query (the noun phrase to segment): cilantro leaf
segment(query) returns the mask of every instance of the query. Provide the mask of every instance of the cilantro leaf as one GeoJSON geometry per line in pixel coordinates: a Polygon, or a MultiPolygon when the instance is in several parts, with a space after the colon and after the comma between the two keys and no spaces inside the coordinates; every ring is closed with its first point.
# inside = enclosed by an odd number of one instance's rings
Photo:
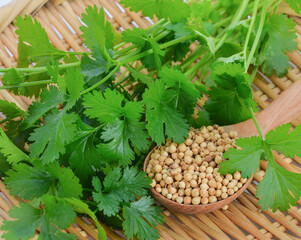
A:
{"type": "Polygon", "coordinates": [[[131,148],[130,143],[136,147],[141,151],[147,150],[148,142],[148,137],[147,133],[144,129],[144,125],[139,120],[143,111],[143,106],[141,102],[126,102],[124,96],[115,90],[108,89],[103,93],[95,91],[84,96],[85,114],[92,118],[97,118],[100,123],[106,123],[101,137],[105,142],[98,145],[98,147],[103,157],[109,160],[118,160],[122,165],[126,165],[130,163],[130,161],[134,159],[134,153],[131,148]]]}
{"type": "Polygon", "coordinates": [[[42,165],[36,162],[35,162],[33,167],[23,163],[13,165],[13,169],[7,172],[8,177],[4,178],[8,188],[11,188],[11,193],[15,196],[19,196],[26,199],[31,200],[36,197],[40,197],[45,194],[49,191],[52,184],[57,190],[57,195],[60,197],[78,197],[82,195],[82,188],[79,183],[79,179],[75,176],[71,169],[65,168],[61,168],[58,164],[54,163],[49,165],[42,165]]]}
{"type": "Polygon", "coordinates": [[[184,117],[178,110],[167,104],[166,98],[168,95],[163,82],[161,81],[157,81],[150,84],[148,88],[143,95],[143,101],[146,107],[146,120],[147,122],[146,127],[150,135],[155,142],[159,145],[165,141],[165,133],[168,138],[172,139],[177,142],[182,142],[187,135],[189,130],[189,126],[186,119],[184,117]]]}
{"type": "Polygon", "coordinates": [[[102,57],[100,53],[95,52],[94,54],[93,52],[93,58],[91,58],[86,54],[84,54],[81,60],[81,73],[86,76],[85,79],[86,82],[89,83],[89,81],[93,81],[93,79],[100,77],[102,74],[106,72],[107,66],[108,64],[106,60],[102,57]]]}
{"type": "Polygon", "coordinates": [[[3,156],[7,158],[7,162],[12,164],[17,163],[24,160],[25,161],[29,161],[29,157],[16,146],[15,146],[7,136],[1,127],[0,128],[0,153],[4,155],[3,156]]]}
{"type": "Polygon", "coordinates": [[[158,74],[161,79],[171,91],[169,95],[170,97],[168,102],[182,113],[188,118],[194,113],[194,109],[198,98],[200,97],[200,93],[192,82],[179,70],[174,68],[163,67],[158,74]]]}
{"type": "Polygon", "coordinates": [[[33,133],[30,136],[29,140],[34,142],[29,147],[31,157],[40,157],[43,163],[44,164],[52,162],[59,158],[59,155],[65,153],[65,144],[71,143],[77,131],[77,127],[75,123],[77,118],[75,113],[66,114],[63,109],[60,113],[58,110],[54,110],[44,118],[46,123],[43,127],[35,129],[33,133]]]}
{"type": "Polygon", "coordinates": [[[296,206],[296,201],[300,199],[301,195],[301,184],[300,186],[301,178],[301,174],[297,173],[290,172],[278,164],[274,161],[275,162],[269,162],[265,175],[263,179],[259,184],[256,193],[256,197],[260,197],[258,204],[261,205],[262,211],[267,210],[270,206],[275,212],[279,207],[282,212],[290,208],[290,205],[296,206]]]}
{"type": "Polygon", "coordinates": [[[80,94],[81,92],[84,88],[84,77],[81,73],[81,72],[80,68],[76,68],[72,67],[67,69],[64,75],[64,79],[66,83],[67,88],[69,93],[74,100],[80,98],[81,94],[80,94]]]}
{"type": "Polygon", "coordinates": [[[138,12],[142,10],[143,15],[146,16],[153,18],[155,14],[158,18],[168,18],[173,22],[178,22],[189,17],[190,13],[190,9],[189,5],[185,3],[184,4],[182,0],[163,0],[159,1],[155,0],[147,0],[143,1],[139,0],[121,0],[121,3],[126,7],[130,7],[130,10],[133,11],[138,12]]]}
{"type": "Polygon", "coordinates": [[[0,112],[6,116],[6,117],[11,119],[17,117],[21,116],[23,117],[27,114],[17,106],[14,102],[10,102],[3,100],[0,99],[0,112]]]}
{"type": "Polygon", "coordinates": [[[301,2],[297,0],[285,0],[285,3],[286,1],[289,5],[291,9],[292,8],[297,14],[300,14],[301,12],[301,2]]]}
{"type": "Polygon", "coordinates": [[[103,8],[98,12],[96,4],[94,7],[90,6],[86,9],[86,14],[82,14],[82,21],[87,25],[79,27],[83,33],[81,37],[85,39],[84,42],[87,46],[89,48],[96,54],[100,53],[103,58],[109,61],[112,60],[108,50],[113,48],[114,44],[114,37],[112,27],[109,21],[105,21],[105,16],[103,8]]]}
{"type": "Polygon", "coordinates": [[[46,32],[38,21],[30,16],[25,15],[24,19],[21,17],[17,17],[15,24],[18,28],[16,31],[19,37],[18,56],[18,67],[20,67],[20,61],[23,65],[25,61],[29,62],[32,58],[33,61],[41,62],[39,61],[45,61],[45,57],[50,59],[50,55],[57,57],[63,57],[66,53],[63,51],[57,49],[51,44],[49,40],[46,32]]]}
{"type": "Polygon", "coordinates": [[[8,232],[3,235],[7,240],[24,239],[24,240],[34,236],[36,230],[40,225],[40,238],[45,239],[51,239],[55,240],[64,239],[76,239],[76,236],[73,234],[67,234],[62,232],[56,227],[63,228],[67,228],[69,224],[74,222],[76,215],[72,207],[68,205],[64,200],[60,199],[56,200],[53,196],[46,196],[43,198],[45,205],[45,209],[37,209],[31,206],[30,204],[20,203],[20,207],[15,207],[9,211],[11,217],[18,219],[13,221],[5,221],[2,229],[8,232]]]}
{"type": "Polygon", "coordinates": [[[10,190],[11,187],[10,193],[15,196],[19,196],[24,199],[31,200],[36,197],[40,197],[44,194],[47,193],[51,185],[54,183],[55,179],[46,170],[40,169],[35,168],[23,163],[13,165],[12,169],[7,172],[8,177],[5,178],[5,183],[10,190]]]}
{"type": "Polygon", "coordinates": [[[255,174],[260,167],[260,157],[264,152],[263,143],[259,136],[254,136],[250,138],[240,138],[236,140],[236,145],[242,148],[242,150],[234,149],[236,148],[231,148],[223,154],[223,158],[228,158],[230,159],[219,164],[220,166],[219,172],[222,174],[230,173],[232,174],[237,171],[241,171],[242,177],[246,178],[250,178],[254,174],[255,174]]]}
{"type": "Polygon", "coordinates": [[[94,145],[95,133],[95,129],[85,124],[82,124],[79,132],[77,135],[77,140],[67,146],[67,150],[66,150],[69,160],[71,167],[75,171],[76,175],[80,177],[81,181],[86,181],[95,173],[95,169],[100,168],[101,164],[101,159],[99,153],[94,145]]]}
{"type": "Polygon", "coordinates": [[[59,91],[57,87],[53,86],[49,86],[49,90],[44,88],[40,96],[40,101],[37,101],[33,102],[33,104],[29,106],[28,111],[28,115],[23,124],[23,129],[27,129],[31,127],[38,119],[49,111],[54,108],[61,103],[65,102],[67,99],[66,95],[59,91]]]}
{"type": "Polygon", "coordinates": [[[160,47],[159,43],[154,40],[147,32],[147,31],[142,29],[136,28],[132,30],[128,29],[122,33],[122,37],[125,42],[132,43],[136,44],[142,47],[142,51],[149,50],[147,49],[151,49],[153,50],[153,54],[146,56],[141,59],[144,64],[147,68],[152,69],[156,68],[159,69],[161,65],[161,58],[165,53],[160,48],[160,47]]]}
{"type": "Polygon", "coordinates": [[[265,38],[262,49],[259,56],[259,65],[263,64],[262,65],[261,70],[268,75],[272,75],[275,69],[277,75],[283,76],[287,73],[287,69],[290,67],[288,55],[284,54],[288,51],[294,51],[297,47],[297,43],[295,40],[297,36],[294,30],[295,24],[293,20],[288,18],[286,15],[282,15],[274,14],[268,19],[264,29],[266,33],[265,38]]]}
{"type": "Polygon", "coordinates": [[[296,156],[301,157],[301,125],[298,125],[295,129],[290,132],[289,132],[292,127],[290,124],[286,124],[278,127],[274,130],[269,131],[266,136],[266,141],[270,146],[273,149],[279,151],[285,155],[287,157],[289,157],[294,158],[296,154],[296,156]]]}
{"type": "Polygon", "coordinates": [[[252,96],[252,91],[250,85],[251,84],[250,77],[247,73],[244,73],[244,69],[239,64],[230,63],[226,64],[218,64],[211,74],[210,78],[214,80],[216,87],[212,86],[208,92],[209,94],[210,100],[205,102],[204,108],[209,114],[211,121],[221,125],[227,125],[243,121],[251,117],[249,109],[254,103],[252,96]]]}
{"type": "Polygon", "coordinates": [[[5,176],[7,171],[10,169],[11,169],[11,165],[7,162],[6,156],[5,158],[0,152],[0,177],[1,177],[5,176]]]}
{"type": "Polygon", "coordinates": [[[123,215],[125,219],[123,226],[124,231],[125,229],[125,234],[129,239],[133,239],[135,234],[139,240],[154,240],[159,238],[160,236],[157,229],[153,227],[163,223],[163,215],[160,214],[160,209],[156,206],[151,206],[154,204],[154,200],[152,198],[143,196],[140,200],[130,203],[130,206],[123,206],[123,215]]]}
{"type": "Polygon", "coordinates": [[[106,215],[110,216],[114,215],[119,211],[119,207],[122,202],[127,202],[135,200],[137,195],[142,196],[146,194],[147,190],[150,186],[151,180],[145,177],[145,173],[137,170],[135,167],[129,168],[124,169],[123,174],[119,167],[117,167],[108,172],[103,182],[103,187],[98,178],[93,178],[93,185],[96,191],[97,192],[93,192],[93,196],[94,200],[98,203],[98,208],[103,211],[106,215]]]}

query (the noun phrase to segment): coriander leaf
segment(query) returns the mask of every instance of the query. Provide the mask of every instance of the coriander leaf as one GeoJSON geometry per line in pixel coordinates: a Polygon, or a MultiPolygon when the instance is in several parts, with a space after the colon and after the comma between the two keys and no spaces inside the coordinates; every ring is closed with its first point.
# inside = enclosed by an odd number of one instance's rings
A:
{"type": "Polygon", "coordinates": [[[64,79],[66,83],[67,88],[69,93],[74,100],[76,100],[81,97],[81,92],[84,88],[84,77],[81,73],[81,72],[80,68],[77,68],[73,67],[67,69],[64,75],[64,79]]]}
{"type": "Polygon", "coordinates": [[[19,37],[19,44],[22,49],[22,52],[18,47],[18,53],[19,57],[18,62],[18,67],[20,67],[20,61],[26,59],[27,62],[31,59],[38,62],[45,61],[45,57],[50,59],[49,55],[52,55],[56,57],[63,57],[66,53],[63,51],[57,49],[51,44],[49,40],[46,32],[38,21],[30,16],[25,15],[24,19],[21,17],[17,17],[15,24],[18,28],[16,31],[19,37]]]}
{"type": "Polygon", "coordinates": [[[241,171],[242,177],[246,178],[250,178],[254,174],[255,174],[260,167],[260,158],[264,151],[263,143],[259,136],[254,136],[250,138],[240,138],[236,140],[236,145],[242,148],[242,150],[231,148],[224,153],[223,157],[229,159],[219,164],[220,166],[219,173],[223,174],[230,173],[232,174],[237,171],[241,171]]]}
{"type": "Polygon", "coordinates": [[[172,90],[169,95],[170,97],[168,104],[172,105],[188,118],[194,113],[194,109],[198,98],[200,97],[200,93],[192,82],[179,70],[174,68],[175,69],[164,67],[160,70],[158,75],[168,88],[172,90]]]}
{"type": "Polygon", "coordinates": [[[286,125],[279,126],[274,130],[269,131],[266,136],[266,143],[273,149],[279,151],[285,155],[287,157],[289,157],[294,158],[296,154],[296,156],[301,157],[301,125],[299,125],[290,132],[289,132],[292,127],[290,124],[284,124],[286,125]]]}
{"type": "Polygon", "coordinates": [[[27,129],[31,127],[38,119],[49,111],[57,106],[61,103],[65,102],[67,100],[67,96],[60,92],[57,87],[53,86],[49,86],[49,90],[44,88],[40,96],[40,100],[38,101],[33,102],[33,104],[29,106],[28,111],[28,115],[23,124],[23,129],[27,129]]]}
{"type": "Polygon", "coordinates": [[[127,202],[135,200],[137,195],[142,196],[146,194],[147,190],[150,186],[151,180],[145,177],[145,173],[140,171],[139,173],[135,167],[129,168],[125,168],[122,174],[120,167],[116,167],[108,172],[103,182],[103,187],[98,178],[93,178],[93,185],[96,191],[97,192],[93,192],[93,196],[94,200],[98,203],[99,210],[104,211],[104,214],[108,216],[113,216],[119,211],[119,207],[122,202],[127,202]]]}
{"type": "Polygon", "coordinates": [[[21,116],[23,117],[27,114],[17,106],[14,102],[10,102],[3,100],[0,99],[0,112],[6,116],[6,117],[11,119],[14,118],[21,116]]]}
{"type": "Polygon", "coordinates": [[[285,0],[285,3],[286,1],[289,5],[291,9],[292,8],[295,12],[295,13],[300,14],[301,12],[301,2],[297,0],[285,0]]]}
{"type": "Polygon", "coordinates": [[[96,169],[101,167],[101,160],[100,155],[95,146],[94,147],[95,129],[84,124],[77,135],[77,140],[67,146],[67,156],[70,156],[69,160],[71,167],[79,178],[83,181],[87,181],[90,177],[94,175],[96,169]]]}
{"type": "Polygon", "coordinates": [[[297,36],[294,30],[295,24],[293,20],[288,18],[286,15],[273,14],[267,21],[265,25],[264,32],[266,32],[262,50],[260,52],[258,65],[262,65],[261,70],[268,75],[272,75],[275,69],[277,75],[284,76],[287,72],[287,70],[290,66],[289,59],[285,53],[288,51],[294,51],[297,47],[297,43],[295,40],[297,36]]]}
{"type": "Polygon", "coordinates": [[[131,74],[136,81],[140,81],[145,84],[148,84],[154,82],[154,78],[151,77],[133,68],[128,68],[128,69],[131,73],[131,74]]]}
{"type": "Polygon", "coordinates": [[[71,169],[69,168],[63,167],[65,168],[61,167],[56,163],[52,163],[47,165],[42,165],[41,168],[44,169],[49,172],[51,176],[55,178],[58,183],[57,187],[57,191],[58,197],[65,198],[73,197],[77,198],[82,197],[82,192],[83,190],[81,185],[79,182],[79,178],[75,176],[75,175],[71,169]]]}
{"type": "Polygon", "coordinates": [[[10,221],[4,221],[4,225],[0,228],[4,231],[8,231],[2,237],[8,240],[15,240],[17,239],[26,240],[34,236],[36,230],[40,224],[41,223],[42,211],[44,210],[34,208],[30,204],[26,204],[21,202],[20,204],[20,208],[15,206],[9,211],[10,218],[14,218],[18,220],[10,221]]]}
{"type": "Polygon", "coordinates": [[[173,22],[178,22],[189,17],[190,13],[190,8],[188,4],[183,2],[182,0],[163,0],[159,1],[155,0],[143,0],[145,1],[137,0],[121,0],[121,4],[124,4],[125,7],[130,7],[130,10],[133,11],[138,12],[142,10],[143,15],[149,17],[153,18],[155,14],[159,19],[162,18],[168,18],[173,22]]]}
{"type": "Polygon", "coordinates": [[[86,9],[86,14],[82,14],[82,21],[87,25],[79,27],[83,33],[81,37],[85,39],[84,42],[87,46],[89,48],[96,54],[100,53],[103,58],[111,62],[111,57],[108,50],[113,48],[114,44],[113,40],[114,38],[112,27],[109,21],[105,21],[105,16],[103,8],[98,11],[96,4],[94,7],[90,6],[86,9]]]}
{"type": "Polygon", "coordinates": [[[160,213],[160,209],[156,206],[151,206],[155,203],[152,198],[144,196],[139,200],[130,204],[130,206],[123,206],[123,215],[125,220],[123,224],[123,228],[125,231],[125,235],[130,239],[134,239],[134,235],[141,240],[154,240],[160,238],[158,230],[153,227],[163,223],[163,217],[160,213]]]}
{"type": "Polygon", "coordinates": [[[53,196],[44,196],[45,209],[37,209],[33,207],[28,203],[20,203],[20,207],[15,207],[9,211],[10,217],[17,219],[12,221],[5,221],[2,229],[8,232],[3,235],[4,239],[11,240],[19,239],[23,240],[28,239],[34,236],[36,230],[40,225],[40,234],[39,238],[44,239],[60,240],[65,239],[76,239],[76,236],[73,234],[67,234],[62,232],[57,227],[63,228],[63,227],[67,228],[69,224],[74,222],[76,215],[74,212],[72,207],[68,205],[64,200],[60,199],[56,200],[53,196]]]}
{"type": "Polygon", "coordinates": [[[251,82],[250,77],[246,72],[245,74],[243,69],[240,64],[229,63],[227,64],[221,64],[217,65],[210,76],[210,78],[214,80],[216,87],[212,86],[208,93],[210,100],[205,102],[204,108],[209,114],[211,121],[221,125],[227,125],[243,121],[251,117],[249,107],[253,107],[254,102],[252,98],[252,91],[250,86],[251,82]]]}
{"type": "Polygon", "coordinates": [[[6,172],[10,169],[11,169],[11,165],[7,162],[6,156],[5,158],[0,152],[0,177],[2,177],[6,176],[6,172]]]}
{"type": "Polygon", "coordinates": [[[52,60],[52,65],[48,64],[46,65],[47,71],[47,75],[50,76],[54,83],[58,83],[57,84],[61,92],[66,93],[66,83],[64,79],[61,75],[61,72],[58,66],[60,62],[52,60]]]}
{"type": "Polygon", "coordinates": [[[120,203],[116,195],[115,194],[107,193],[103,193],[102,190],[102,186],[100,181],[99,178],[95,177],[94,177],[92,181],[92,184],[94,188],[97,192],[93,192],[93,198],[98,204],[97,206],[99,210],[104,212],[104,214],[108,216],[112,216],[117,215],[115,214],[119,212],[119,207],[120,203]]]}
{"type": "Polygon", "coordinates": [[[274,212],[280,207],[280,211],[284,211],[290,208],[290,205],[296,206],[296,201],[300,199],[301,195],[301,184],[300,186],[301,178],[301,174],[297,173],[290,172],[278,164],[274,161],[269,163],[265,175],[263,179],[259,184],[256,193],[256,197],[259,197],[259,201],[258,203],[261,207],[263,211],[267,210],[270,206],[274,212]]]}
{"type": "Polygon", "coordinates": [[[187,135],[189,130],[189,126],[186,119],[184,117],[178,110],[166,103],[166,96],[168,96],[167,92],[162,81],[157,81],[150,84],[148,88],[143,95],[143,101],[146,107],[146,120],[147,122],[146,127],[150,135],[155,142],[159,145],[165,141],[165,134],[170,139],[172,139],[177,142],[182,142],[187,135]]]}
{"type": "Polygon", "coordinates": [[[18,196],[24,199],[31,200],[36,197],[40,197],[49,191],[50,186],[54,183],[55,179],[50,174],[50,173],[42,169],[35,168],[23,163],[13,165],[12,169],[7,172],[8,177],[5,178],[5,183],[10,190],[10,193],[15,196],[18,196]]]}
{"type": "Polygon", "coordinates": [[[10,192],[15,196],[19,195],[21,197],[26,199],[31,200],[36,197],[40,197],[45,194],[49,191],[52,185],[56,188],[57,196],[62,197],[78,197],[82,195],[82,188],[79,183],[79,179],[75,176],[71,169],[66,168],[62,168],[56,163],[48,165],[42,165],[38,162],[34,162],[34,167],[22,163],[13,165],[13,169],[7,172],[8,177],[4,178],[8,188],[11,188],[10,192]]]}
{"type": "Polygon", "coordinates": [[[77,132],[77,127],[75,123],[77,119],[75,113],[66,114],[63,109],[60,113],[58,110],[54,110],[45,117],[46,124],[42,127],[35,129],[34,131],[30,136],[29,140],[34,142],[29,147],[31,157],[40,157],[43,164],[46,164],[54,161],[59,158],[59,155],[65,153],[65,144],[71,143],[77,132]]]}
{"type": "Polygon", "coordinates": [[[147,31],[143,29],[139,28],[134,28],[132,29],[128,29],[123,32],[122,33],[122,40],[128,43],[131,43],[136,44],[142,47],[145,46],[146,43],[149,38],[147,31]]]}
{"type": "Polygon", "coordinates": [[[7,162],[13,164],[17,163],[24,160],[25,161],[29,161],[29,157],[11,142],[11,141],[7,136],[1,127],[0,128],[0,153],[4,155],[3,156],[7,158],[7,162]]]}
{"type": "Polygon", "coordinates": [[[98,146],[103,158],[107,158],[109,160],[118,160],[122,165],[126,165],[130,163],[130,161],[134,159],[134,153],[131,148],[130,143],[136,147],[141,151],[146,151],[149,143],[147,139],[148,137],[147,133],[144,129],[144,125],[139,120],[143,111],[143,106],[141,102],[126,102],[124,96],[115,90],[108,89],[103,93],[95,91],[84,96],[85,114],[91,118],[97,118],[100,123],[106,123],[101,137],[105,142],[98,145],[98,146]]]}
{"type": "Polygon", "coordinates": [[[85,80],[88,84],[89,82],[89,81],[101,76],[102,74],[106,72],[107,66],[108,64],[100,54],[100,53],[95,52],[94,54],[93,52],[93,58],[91,58],[86,54],[84,54],[81,60],[81,73],[86,76],[85,80]]]}

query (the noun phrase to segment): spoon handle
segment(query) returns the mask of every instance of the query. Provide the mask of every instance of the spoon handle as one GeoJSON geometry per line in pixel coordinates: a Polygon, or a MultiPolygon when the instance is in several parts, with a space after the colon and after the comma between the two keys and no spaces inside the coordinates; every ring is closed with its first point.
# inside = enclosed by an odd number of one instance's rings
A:
{"type": "MultiPolygon", "coordinates": [[[[275,128],[280,125],[290,122],[296,119],[301,116],[301,80],[299,80],[294,83],[286,90],[274,101],[270,105],[269,107],[265,109],[256,116],[256,118],[262,131],[264,135],[269,131],[275,128]]],[[[239,134],[240,137],[246,137],[254,135],[258,135],[255,125],[252,119],[248,120],[231,126],[230,129],[236,130],[239,134]]]]}

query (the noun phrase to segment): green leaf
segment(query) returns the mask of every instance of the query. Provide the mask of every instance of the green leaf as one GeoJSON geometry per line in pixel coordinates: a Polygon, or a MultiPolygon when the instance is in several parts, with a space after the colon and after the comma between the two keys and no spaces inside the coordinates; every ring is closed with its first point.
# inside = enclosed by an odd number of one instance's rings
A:
{"type": "Polygon", "coordinates": [[[74,141],[74,142],[67,146],[67,150],[66,151],[68,156],[70,156],[69,160],[71,167],[75,171],[76,175],[80,177],[81,181],[88,181],[89,178],[94,175],[96,169],[100,168],[102,163],[101,158],[99,153],[94,145],[95,135],[95,129],[88,126],[88,125],[84,124],[77,135],[78,140],[74,141]]]}
{"type": "Polygon", "coordinates": [[[0,177],[4,177],[5,176],[7,171],[10,169],[11,169],[11,164],[8,163],[6,157],[4,157],[0,152],[0,177]]]}
{"type": "Polygon", "coordinates": [[[7,162],[13,164],[17,163],[21,161],[29,161],[29,157],[11,142],[11,141],[6,135],[2,128],[0,126],[0,153],[4,154],[2,155],[7,158],[7,162]]]}
{"type": "Polygon", "coordinates": [[[241,171],[242,178],[250,178],[254,174],[255,174],[260,167],[260,160],[261,156],[264,152],[263,142],[260,137],[254,136],[250,138],[240,138],[236,140],[236,145],[242,148],[242,150],[231,148],[224,153],[223,157],[229,159],[219,164],[220,166],[219,173],[223,174],[229,173],[233,174],[237,171],[241,171]]]}
{"type": "Polygon", "coordinates": [[[301,157],[301,125],[299,125],[290,132],[289,132],[292,127],[289,123],[278,127],[274,130],[269,131],[266,136],[266,143],[269,144],[272,149],[279,151],[285,155],[286,157],[290,157],[293,158],[296,156],[301,157]]]}
{"type": "Polygon", "coordinates": [[[285,169],[274,161],[268,164],[267,170],[263,179],[259,184],[256,193],[256,197],[259,197],[259,201],[258,203],[261,207],[263,211],[267,210],[270,206],[275,212],[279,207],[281,211],[285,211],[291,207],[289,206],[296,206],[296,202],[300,199],[301,195],[301,184],[300,186],[301,178],[301,174],[297,173],[290,172],[285,169]]]}
{"type": "Polygon", "coordinates": [[[164,83],[161,81],[157,81],[149,85],[149,86],[143,95],[143,101],[146,107],[146,120],[147,122],[146,127],[150,135],[155,142],[159,145],[165,141],[165,134],[170,139],[172,139],[177,142],[181,142],[184,141],[184,137],[188,136],[189,126],[186,119],[184,117],[178,110],[168,104],[167,103],[168,91],[165,90],[164,83]]]}
{"type": "Polygon", "coordinates": [[[98,178],[93,178],[93,185],[96,191],[97,192],[93,192],[93,196],[94,200],[98,203],[99,210],[104,211],[104,214],[110,216],[115,215],[119,211],[119,207],[122,202],[127,202],[135,200],[137,196],[142,196],[146,194],[147,190],[150,186],[151,180],[145,177],[145,172],[139,171],[134,167],[130,168],[124,168],[123,174],[119,167],[117,167],[108,172],[103,182],[103,187],[98,178]]]}
{"type": "Polygon", "coordinates": [[[133,11],[138,12],[142,10],[143,15],[149,17],[153,18],[155,14],[159,19],[162,18],[168,18],[173,22],[178,22],[189,17],[190,13],[190,8],[188,4],[183,2],[182,0],[163,0],[159,1],[155,0],[121,0],[121,4],[122,4],[126,7],[130,7],[130,10],[133,11]]]}
{"type": "Polygon", "coordinates": [[[125,234],[129,239],[133,239],[135,234],[139,240],[154,240],[160,238],[158,230],[153,227],[163,223],[163,215],[160,214],[160,209],[156,206],[151,206],[154,204],[154,200],[152,198],[143,196],[140,200],[130,203],[130,206],[123,206],[123,215],[125,219],[123,226],[124,231],[125,229],[125,234]]]}
{"type": "Polygon", "coordinates": [[[31,200],[36,197],[40,197],[50,191],[51,187],[55,188],[57,192],[57,196],[62,197],[77,197],[82,196],[82,188],[79,183],[79,179],[75,176],[71,169],[66,168],[62,168],[56,163],[48,165],[42,165],[38,162],[34,162],[34,167],[22,163],[13,165],[13,169],[7,172],[8,177],[4,178],[8,188],[11,188],[10,193],[15,196],[19,196],[26,199],[31,200]]]}
{"type": "Polygon", "coordinates": [[[300,14],[301,12],[301,2],[298,0],[285,0],[285,3],[286,1],[289,5],[291,9],[292,8],[295,12],[295,13],[300,14]]]}
{"type": "Polygon", "coordinates": [[[173,106],[188,118],[194,113],[195,103],[196,105],[197,100],[201,95],[195,86],[180,70],[173,68],[174,69],[167,67],[163,67],[158,74],[161,79],[171,91],[169,91],[169,100],[166,104],[170,104],[173,106]]]}
{"type": "Polygon", "coordinates": [[[114,37],[112,27],[109,21],[105,21],[105,16],[103,8],[98,12],[96,4],[94,7],[90,6],[86,9],[86,14],[82,14],[82,21],[87,25],[80,28],[83,33],[81,37],[85,39],[84,41],[85,45],[89,48],[96,54],[100,53],[103,58],[111,62],[111,57],[108,50],[113,49],[114,43],[114,37]]]}
{"type": "Polygon", "coordinates": [[[40,96],[40,100],[38,101],[33,102],[33,104],[29,106],[28,111],[28,115],[23,124],[23,129],[27,129],[31,127],[38,119],[55,107],[64,102],[68,99],[66,95],[59,91],[57,87],[53,86],[49,86],[49,90],[44,88],[40,96]]]}
{"type": "Polygon", "coordinates": [[[262,50],[260,52],[258,65],[262,65],[261,70],[268,75],[272,75],[275,69],[277,75],[284,76],[287,72],[287,70],[290,66],[289,59],[285,53],[288,51],[294,51],[297,47],[297,42],[295,41],[297,36],[294,29],[295,25],[293,19],[289,19],[286,15],[273,14],[267,21],[265,25],[264,32],[266,32],[262,50]]]}
{"type": "Polygon", "coordinates": [[[24,19],[21,17],[17,17],[15,24],[17,28],[16,33],[19,37],[19,46],[21,43],[22,52],[19,47],[18,52],[19,57],[18,62],[18,67],[20,67],[20,61],[24,62],[24,60],[28,61],[37,61],[38,63],[42,61],[44,62],[46,58],[50,59],[50,55],[53,55],[54,57],[58,57],[62,58],[66,53],[63,51],[57,49],[51,44],[49,40],[46,32],[38,21],[30,16],[25,15],[24,19]]]}
{"type": "Polygon", "coordinates": [[[93,81],[93,79],[100,77],[102,74],[106,72],[107,66],[108,64],[100,54],[100,53],[95,52],[94,54],[93,52],[93,58],[91,58],[86,54],[84,54],[81,60],[81,73],[87,77],[85,79],[88,84],[89,81],[93,81]]]}
{"type": "Polygon", "coordinates": [[[17,106],[14,102],[10,102],[3,100],[0,99],[0,112],[6,116],[6,117],[11,119],[14,118],[21,116],[23,117],[27,114],[17,106]]]}
{"type": "Polygon", "coordinates": [[[14,207],[9,213],[11,217],[17,219],[12,221],[5,221],[2,227],[3,230],[8,231],[2,236],[8,240],[13,240],[17,239],[26,240],[34,236],[36,229],[40,226],[40,234],[39,239],[49,239],[56,240],[71,239],[75,240],[76,236],[73,234],[69,234],[61,232],[62,231],[56,227],[67,228],[70,223],[74,223],[76,215],[72,207],[68,205],[65,201],[60,199],[56,200],[53,196],[46,196],[43,198],[45,205],[45,209],[37,209],[31,206],[30,204],[20,203],[20,207],[14,207]]]}
{"type": "Polygon", "coordinates": [[[143,111],[143,105],[139,102],[126,102],[124,96],[115,90],[108,89],[103,93],[95,91],[84,96],[85,114],[91,118],[97,118],[100,123],[106,123],[101,137],[105,142],[98,145],[101,154],[104,159],[119,161],[123,166],[129,164],[134,158],[134,153],[131,148],[130,143],[136,147],[141,151],[146,151],[149,143],[147,139],[148,137],[147,133],[142,122],[138,122],[143,111]]]}
{"type": "Polygon", "coordinates": [[[210,76],[210,78],[214,80],[216,87],[212,86],[208,92],[210,100],[205,102],[204,108],[209,114],[211,121],[220,125],[227,125],[232,124],[243,121],[251,117],[249,107],[253,107],[254,103],[252,96],[251,83],[250,76],[244,72],[244,68],[242,68],[240,64],[229,63],[227,64],[221,64],[217,65],[210,76]]]}
{"type": "Polygon", "coordinates": [[[65,144],[71,143],[77,132],[77,127],[75,123],[77,119],[76,114],[74,113],[67,114],[62,111],[54,110],[45,117],[46,124],[42,127],[35,129],[34,131],[30,136],[29,140],[34,142],[29,147],[31,157],[40,157],[41,161],[45,164],[52,162],[58,159],[60,154],[65,154],[65,144]]]}
{"type": "Polygon", "coordinates": [[[84,88],[84,77],[81,73],[81,72],[80,68],[77,68],[73,67],[67,69],[64,75],[64,79],[66,83],[67,88],[69,93],[74,100],[76,100],[81,97],[81,92],[84,88]]]}
{"type": "Polygon", "coordinates": [[[49,191],[50,186],[54,183],[55,179],[46,170],[34,168],[24,163],[14,164],[12,169],[7,172],[8,177],[5,178],[5,183],[10,190],[10,194],[15,195],[13,196],[18,196],[24,199],[31,200],[36,197],[40,197],[49,191]]]}

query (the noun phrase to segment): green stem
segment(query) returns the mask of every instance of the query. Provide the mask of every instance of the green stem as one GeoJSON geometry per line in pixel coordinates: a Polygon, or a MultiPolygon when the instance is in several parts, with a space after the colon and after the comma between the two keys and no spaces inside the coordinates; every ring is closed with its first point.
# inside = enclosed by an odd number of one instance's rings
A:
{"type": "MultiPolygon", "coordinates": [[[[21,72],[27,72],[25,73],[32,72],[46,72],[47,70],[47,68],[45,67],[34,67],[32,68],[15,68],[16,71],[21,72]]],[[[77,62],[71,63],[59,65],[58,66],[59,69],[64,69],[66,68],[79,66],[81,62],[79,61],[77,62]]],[[[11,70],[10,68],[0,68],[0,72],[7,72],[11,70]]]]}
{"type": "Polygon", "coordinates": [[[0,87],[0,90],[9,89],[22,87],[26,87],[40,85],[53,83],[53,80],[41,80],[39,81],[31,82],[27,82],[14,85],[8,85],[0,87]]]}
{"type": "Polygon", "coordinates": [[[249,106],[249,110],[251,114],[252,118],[257,130],[259,135],[264,142],[264,137],[259,125],[254,113],[253,109],[250,107],[249,106]]]}
{"type": "MultiPolygon", "coordinates": [[[[260,0],[256,0],[254,6],[252,15],[252,19],[249,27],[247,35],[244,46],[243,51],[244,56],[245,60],[245,65],[246,67],[247,51],[248,43],[253,29],[256,18],[259,5],[260,0]]],[[[247,69],[246,70],[247,72],[247,69]]]]}
{"type": "Polygon", "coordinates": [[[97,83],[81,92],[80,94],[83,95],[91,91],[99,86],[104,83],[118,71],[121,66],[121,64],[118,64],[106,77],[97,83]]]}
{"type": "Polygon", "coordinates": [[[245,66],[245,69],[249,69],[248,68],[253,58],[255,51],[257,48],[263,28],[266,16],[267,9],[268,5],[268,0],[264,0],[264,3],[263,8],[259,25],[258,31],[257,31],[255,39],[249,55],[245,66]]]}

